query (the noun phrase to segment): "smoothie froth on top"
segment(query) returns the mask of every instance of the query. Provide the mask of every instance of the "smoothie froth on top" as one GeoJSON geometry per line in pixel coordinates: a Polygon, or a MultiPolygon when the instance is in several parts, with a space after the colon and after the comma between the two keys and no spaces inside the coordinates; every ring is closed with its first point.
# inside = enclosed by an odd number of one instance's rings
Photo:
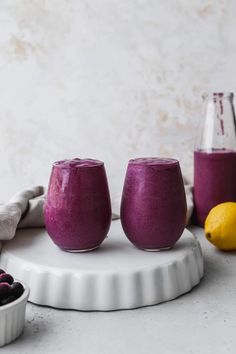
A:
{"type": "Polygon", "coordinates": [[[176,166],[177,164],[178,166],[178,160],[170,158],[149,157],[148,157],[146,158],[140,158],[132,159],[129,161],[129,165],[146,166],[150,166],[154,167],[154,166],[158,169],[168,169],[176,166]]]}
{"type": "Polygon", "coordinates": [[[72,168],[89,167],[87,168],[98,166],[103,166],[104,163],[102,161],[93,159],[85,158],[86,159],[75,158],[73,159],[67,159],[54,162],[53,166],[55,167],[66,168],[72,168]]]}

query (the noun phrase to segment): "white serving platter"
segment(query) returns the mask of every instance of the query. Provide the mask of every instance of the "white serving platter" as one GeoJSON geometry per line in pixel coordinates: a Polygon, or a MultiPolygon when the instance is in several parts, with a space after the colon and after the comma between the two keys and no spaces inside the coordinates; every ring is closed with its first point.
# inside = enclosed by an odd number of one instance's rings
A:
{"type": "Polygon", "coordinates": [[[185,229],[180,239],[171,250],[158,252],[147,252],[137,249],[126,239],[120,224],[120,220],[112,221],[111,229],[108,236],[98,250],[87,253],[70,253],[62,251],[51,241],[45,229],[23,229],[18,231],[14,239],[3,244],[0,259],[0,267],[29,285],[31,291],[29,300],[34,303],[65,309],[71,309],[88,311],[95,310],[105,311],[123,309],[128,309],[157,304],[166,301],[171,300],[189,291],[200,282],[203,275],[203,259],[200,244],[191,232],[185,229]]]}

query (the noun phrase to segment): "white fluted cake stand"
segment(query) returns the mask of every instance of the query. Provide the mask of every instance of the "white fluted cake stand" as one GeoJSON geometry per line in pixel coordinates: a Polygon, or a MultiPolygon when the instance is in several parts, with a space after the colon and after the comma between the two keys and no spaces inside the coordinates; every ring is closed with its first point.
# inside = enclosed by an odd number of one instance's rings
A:
{"type": "Polygon", "coordinates": [[[173,299],[189,291],[200,282],[203,272],[203,260],[200,245],[196,238],[186,229],[174,248],[168,251],[156,252],[146,252],[135,248],[126,238],[120,225],[120,220],[112,222],[111,229],[108,237],[98,250],[88,253],[69,253],[62,251],[53,244],[45,229],[25,229],[17,231],[16,237],[12,240],[4,243],[0,259],[0,267],[28,284],[31,290],[29,299],[32,303],[66,309],[87,310],[99,310],[103,311],[134,308],[155,304],[173,299]]]}

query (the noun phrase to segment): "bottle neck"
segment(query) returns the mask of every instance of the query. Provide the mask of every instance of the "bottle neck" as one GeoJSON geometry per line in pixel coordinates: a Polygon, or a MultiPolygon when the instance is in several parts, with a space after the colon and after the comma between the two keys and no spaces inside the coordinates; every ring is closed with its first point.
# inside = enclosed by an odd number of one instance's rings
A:
{"type": "Polygon", "coordinates": [[[195,150],[207,151],[226,150],[236,150],[236,127],[234,107],[233,100],[233,93],[212,93],[203,95],[203,113],[195,146],[195,150]]]}
{"type": "Polygon", "coordinates": [[[234,95],[234,93],[232,92],[215,92],[211,93],[204,93],[202,96],[202,97],[204,101],[209,100],[213,100],[215,102],[222,100],[226,100],[233,101],[234,95]]]}

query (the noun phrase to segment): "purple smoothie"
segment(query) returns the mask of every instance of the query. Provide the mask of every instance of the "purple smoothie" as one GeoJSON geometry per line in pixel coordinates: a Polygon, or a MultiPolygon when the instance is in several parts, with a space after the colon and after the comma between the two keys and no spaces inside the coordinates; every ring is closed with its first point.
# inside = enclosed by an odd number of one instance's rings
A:
{"type": "Polygon", "coordinates": [[[106,174],[103,161],[90,159],[77,159],[59,161],[54,163],[50,179],[48,193],[44,211],[45,224],[48,232],[54,243],[64,250],[71,251],[87,251],[98,247],[102,242],[108,233],[111,221],[111,207],[110,198],[106,174]]]}
{"type": "Polygon", "coordinates": [[[136,247],[147,250],[158,250],[172,247],[180,237],[184,230],[186,219],[186,200],[182,176],[178,160],[173,159],[151,158],[141,158],[130,160],[128,166],[123,190],[121,206],[121,221],[123,229],[127,237],[136,247]]]}
{"type": "Polygon", "coordinates": [[[198,225],[203,226],[206,218],[210,210],[215,206],[220,203],[229,201],[236,202],[236,152],[231,150],[220,150],[214,151],[215,150],[209,152],[201,151],[194,151],[194,198],[195,206],[194,217],[195,221],[198,225]]]}

